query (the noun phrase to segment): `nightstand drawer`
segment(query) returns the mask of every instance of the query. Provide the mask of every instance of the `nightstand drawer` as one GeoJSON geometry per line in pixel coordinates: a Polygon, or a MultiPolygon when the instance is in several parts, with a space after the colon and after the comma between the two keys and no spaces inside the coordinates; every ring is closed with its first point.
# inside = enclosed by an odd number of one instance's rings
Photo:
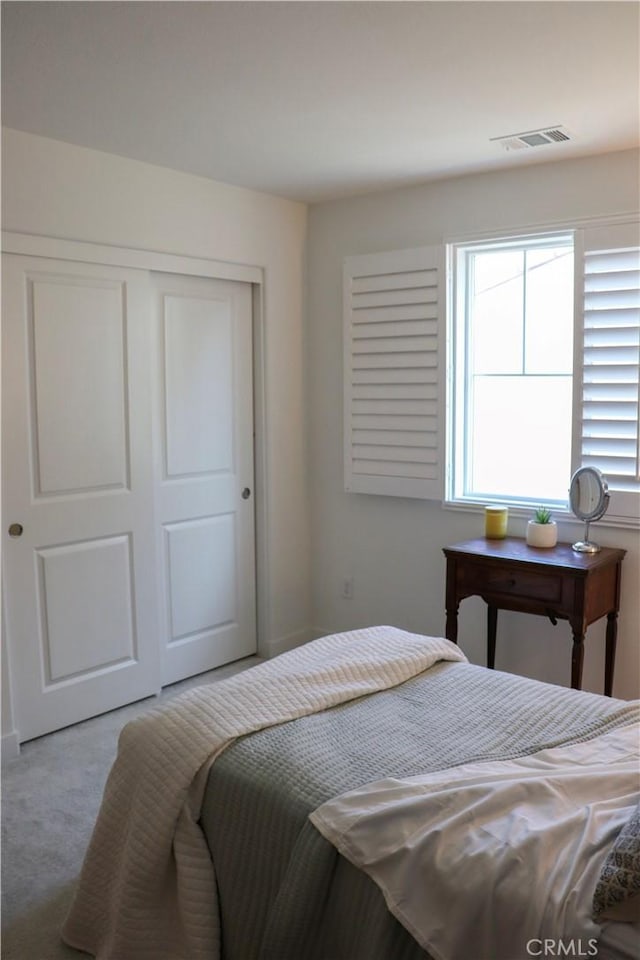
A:
{"type": "Polygon", "coordinates": [[[491,594],[505,596],[516,596],[524,600],[529,599],[557,605],[562,601],[563,579],[562,575],[548,572],[540,573],[534,571],[510,569],[481,564],[477,565],[467,564],[459,567],[458,571],[460,588],[466,593],[491,594]]]}

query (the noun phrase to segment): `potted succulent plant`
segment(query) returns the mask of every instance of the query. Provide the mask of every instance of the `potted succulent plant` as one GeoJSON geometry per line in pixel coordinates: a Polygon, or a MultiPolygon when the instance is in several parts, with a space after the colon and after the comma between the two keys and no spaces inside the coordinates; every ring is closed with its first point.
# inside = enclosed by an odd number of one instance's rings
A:
{"type": "Polygon", "coordinates": [[[528,521],[526,533],[526,540],[529,546],[541,548],[550,548],[555,546],[557,542],[557,524],[552,518],[551,511],[547,508],[541,506],[535,510],[534,518],[528,521]]]}

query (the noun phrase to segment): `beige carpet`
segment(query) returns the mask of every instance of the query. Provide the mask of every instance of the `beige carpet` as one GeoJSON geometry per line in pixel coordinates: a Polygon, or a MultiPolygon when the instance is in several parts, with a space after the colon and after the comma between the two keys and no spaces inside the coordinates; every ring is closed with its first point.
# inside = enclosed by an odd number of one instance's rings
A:
{"type": "Polygon", "coordinates": [[[67,910],[100,802],[107,775],[116,752],[118,735],[124,724],[146,710],[194,685],[224,678],[259,662],[259,658],[252,657],[164,689],[161,697],[145,700],[24,744],[19,758],[9,761],[2,770],[2,960],[80,960],[87,955],[66,947],[60,940],[59,930],[67,910]]]}

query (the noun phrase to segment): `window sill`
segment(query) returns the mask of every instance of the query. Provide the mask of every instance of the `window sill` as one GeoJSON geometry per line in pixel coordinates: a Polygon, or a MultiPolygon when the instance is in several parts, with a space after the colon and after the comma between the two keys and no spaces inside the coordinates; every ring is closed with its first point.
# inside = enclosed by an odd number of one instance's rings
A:
{"type": "MultiPolygon", "coordinates": [[[[525,506],[517,504],[513,505],[505,501],[444,500],[441,507],[446,510],[479,514],[483,513],[485,506],[489,504],[509,507],[509,517],[520,518],[524,520],[532,519],[537,505],[525,506]]],[[[607,513],[600,520],[596,521],[598,528],[631,529],[640,529],[640,517],[622,517],[607,513]]],[[[583,529],[585,523],[574,516],[568,507],[564,508],[558,508],[550,507],[553,517],[558,523],[572,524],[583,529]]]]}

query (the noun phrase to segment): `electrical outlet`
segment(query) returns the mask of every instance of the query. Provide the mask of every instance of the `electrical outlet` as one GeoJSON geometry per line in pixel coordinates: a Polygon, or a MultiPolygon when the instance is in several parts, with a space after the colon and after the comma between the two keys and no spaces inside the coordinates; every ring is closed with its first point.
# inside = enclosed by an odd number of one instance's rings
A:
{"type": "Polygon", "coordinates": [[[353,577],[343,579],[342,590],[342,597],[345,599],[353,599],[354,584],[353,577]]]}

